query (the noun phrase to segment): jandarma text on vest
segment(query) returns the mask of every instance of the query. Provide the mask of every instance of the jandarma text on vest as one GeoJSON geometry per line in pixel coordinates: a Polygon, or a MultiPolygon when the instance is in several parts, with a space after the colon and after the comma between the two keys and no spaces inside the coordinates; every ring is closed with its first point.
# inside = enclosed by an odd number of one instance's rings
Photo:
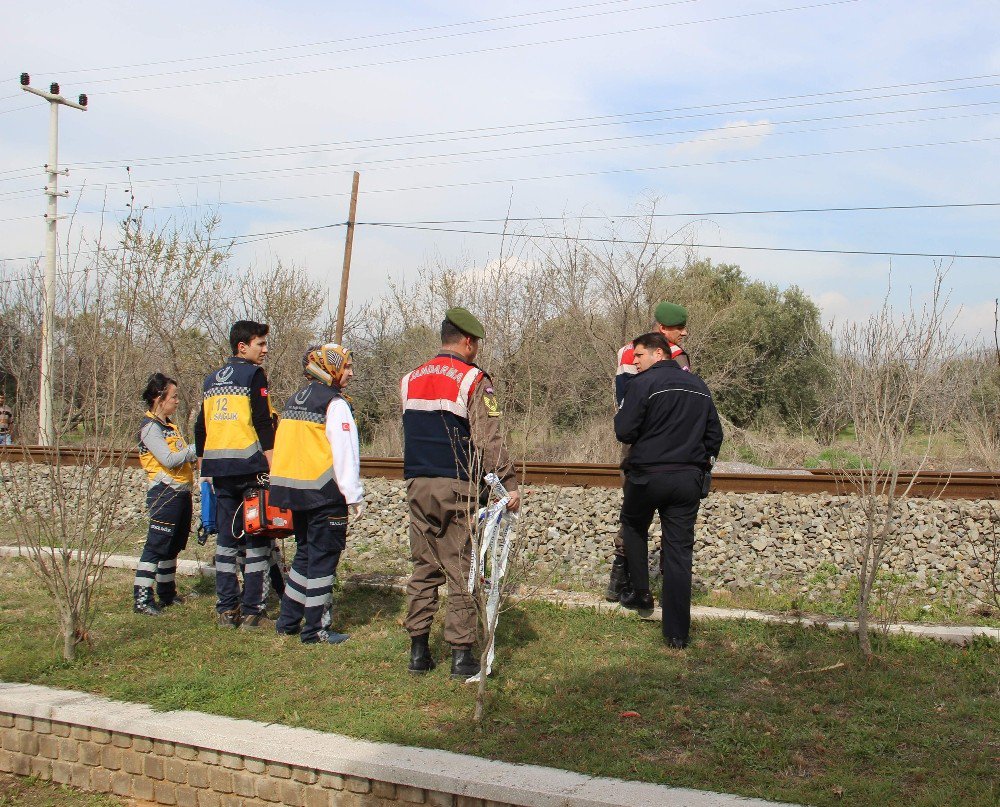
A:
{"type": "Polygon", "coordinates": [[[429,374],[437,374],[444,375],[455,381],[460,381],[468,371],[449,366],[434,364],[430,364],[415,370],[410,374],[411,381],[429,374]]]}

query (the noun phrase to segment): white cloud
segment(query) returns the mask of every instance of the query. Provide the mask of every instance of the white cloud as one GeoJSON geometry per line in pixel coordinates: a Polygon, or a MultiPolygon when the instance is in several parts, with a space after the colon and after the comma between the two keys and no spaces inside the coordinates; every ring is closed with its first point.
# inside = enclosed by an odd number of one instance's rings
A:
{"type": "Polygon", "coordinates": [[[755,121],[742,120],[727,123],[721,127],[700,135],[686,142],[671,148],[671,155],[678,157],[697,157],[704,158],[715,154],[756,150],[762,145],[775,128],[766,118],[755,121]]]}

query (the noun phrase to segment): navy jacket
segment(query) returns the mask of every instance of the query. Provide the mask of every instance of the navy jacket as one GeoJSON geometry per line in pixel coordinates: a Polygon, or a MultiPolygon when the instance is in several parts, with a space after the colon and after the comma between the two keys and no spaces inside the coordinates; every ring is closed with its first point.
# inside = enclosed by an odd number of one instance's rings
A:
{"type": "Polygon", "coordinates": [[[698,375],[681,369],[675,361],[663,360],[635,376],[628,383],[623,400],[614,419],[617,440],[632,446],[622,467],[627,471],[654,470],[658,465],[692,465],[705,469],[709,468],[709,458],[717,456],[723,440],[723,434],[718,414],[709,390],[698,375]]]}

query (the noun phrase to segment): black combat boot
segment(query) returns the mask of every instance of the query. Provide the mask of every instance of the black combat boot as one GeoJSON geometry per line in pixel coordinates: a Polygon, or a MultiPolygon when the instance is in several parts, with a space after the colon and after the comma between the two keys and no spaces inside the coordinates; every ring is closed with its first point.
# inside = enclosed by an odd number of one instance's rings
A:
{"type": "Polygon", "coordinates": [[[623,594],[627,589],[629,585],[629,577],[626,558],[623,556],[615,555],[612,563],[606,595],[607,602],[618,602],[623,594]]]}
{"type": "Polygon", "coordinates": [[[431,654],[428,643],[429,637],[429,633],[411,637],[411,645],[410,658],[408,670],[412,673],[419,674],[423,674],[433,670],[436,665],[431,654]]]}
{"type": "Polygon", "coordinates": [[[479,673],[481,668],[479,663],[473,654],[471,648],[453,647],[452,652],[451,678],[456,679],[466,679],[479,673]]]}
{"type": "Polygon", "coordinates": [[[637,611],[643,616],[651,616],[654,606],[654,601],[652,596],[648,589],[641,590],[637,589],[628,589],[622,595],[620,601],[621,607],[637,611]]]}
{"type": "Polygon", "coordinates": [[[133,612],[151,616],[159,616],[162,612],[155,602],[152,589],[140,586],[134,586],[134,599],[133,612]]]}

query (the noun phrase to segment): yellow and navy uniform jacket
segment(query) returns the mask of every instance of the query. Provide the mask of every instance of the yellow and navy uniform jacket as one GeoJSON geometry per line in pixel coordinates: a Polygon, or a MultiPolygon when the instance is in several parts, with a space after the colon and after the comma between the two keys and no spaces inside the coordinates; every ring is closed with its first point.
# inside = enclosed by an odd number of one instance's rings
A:
{"type": "Polygon", "coordinates": [[[202,458],[202,472],[204,476],[217,477],[250,475],[268,471],[268,463],[262,451],[271,449],[272,445],[262,445],[260,431],[264,427],[271,435],[273,428],[266,413],[262,424],[257,424],[252,407],[251,394],[255,376],[264,372],[259,366],[240,358],[232,357],[223,367],[207,376],[203,386],[203,405],[196,433],[198,438],[202,422],[204,430],[204,443],[198,442],[202,458]]]}
{"type": "Polygon", "coordinates": [[[332,401],[340,396],[340,389],[313,381],[301,388],[288,401],[282,413],[276,434],[270,478],[270,500],[273,505],[294,510],[307,510],[331,503],[347,504],[337,483],[332,446],[326,430],[327,409],[332,401]]]}
{"type": "Polygon", "coordinates": [[[162,421],[151,412],[147,411],[140,425],[138,440],[140,465],[147,475],[150,487],[162,483],[178,490],[189,490],[193,482],[193,453],[175,424],[171,420],[162,421]]]}
{"type": "Polygon", "coordinates": [[[469,416],[470,403],[477,385],[484,377],[483,370],[449,353],[442,353],[403,377],[401,384],[404,437],[404,478],[427,477],[446,477],[465,481],[469,479],[469,462],[473,450],[469,416]]]}

